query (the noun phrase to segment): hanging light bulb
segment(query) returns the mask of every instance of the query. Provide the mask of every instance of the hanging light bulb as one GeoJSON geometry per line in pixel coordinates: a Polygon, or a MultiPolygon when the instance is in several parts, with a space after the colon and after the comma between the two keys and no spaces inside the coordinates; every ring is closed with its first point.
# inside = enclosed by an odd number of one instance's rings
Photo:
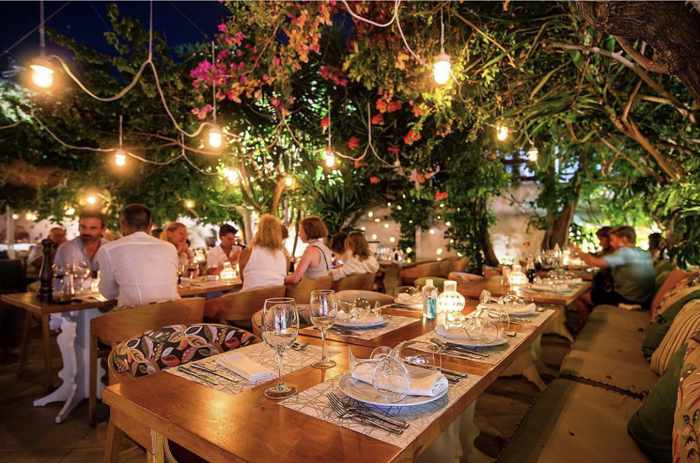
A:
{"type": "Polygon", "coordinates": [[[293,187],[294,183],[294,178],[292,175],[288,174],[289,175],[286,175],[284,180],[285,184],[286,187],[289,188],[293,187]]]}
{"type": "Polygon", "coordinates": [[[27,212],[25,215],[25,219],[28,221],[35,221],[37,218],[36,214],[32,212],[27,212]]]}
{"type": "Polygon", "coordinates": [[[539,153],[538,148],[533,145],[528,149],[527,154],[528,160],[531,162],[537,162],[539,153]]]}
{"type": "Polygon", "coordinates": [[[89,206],[93,206],[97,204],[98,200],[97,196],[93,194],[88,194],[86,198],[86,202],[89,206]]]}
{"type": "Polygon", "coordinates": [[[20,217],[19,214],[15,213],[12,214],[12,219],[15,220],[19,220],[20,217]]]}
{"type": "Polygon", "coordinates": [[[450,56],[443,52],[435,58],[433,65],[433,77],[435,81],[438,85],[444,85],[449,81],[451,73],[451,67],[450,56]]]}
{"type": "Polygon", "coordinates": [[[223,143],[223,134],[218,126],[214,126],[209,129],[208,133],[207,142],[209,147],[213,149],[218,149],[222,147],[223,143]]]}
{"type": "Polygon", "coordinates": [[[498,140],[500,141],[504,141],[508,139],[510,133],[510,129],[507,126],[503,125],[497,125],[496,130],[496,135],[498,140]]]}
{"type": "Polygon", "coordinates": [[[117,167],[124,167],[126,164],[127,160],[127,156],[125,152],[120,147],[115,153],[114,158],[114,162],[117,167]]]}
{"type": "Polygon", "coordinates": [[[195,206],[196,205],[194,200],[188,199],[184,201],[184,206],[188,209],[193,209],[195,206]]]}
{"type": "Polygon", "coordinates": [[[228,167],[223,170],[223,176],[229,183],[233,184],[239,181],[239,174],[237,170],[231,167],[228,167]]]}
{"type": "Polygon", "coordinates": [[[49,67],[43,61],[39,61],[29,66],[32,71],[31,80],[38,87],[44,89],[48,89],[53,85],[54,81],[54,70],[49,67]]]}
{"type": "Polygon", "coordinates": [[[325,151],[325,163],[326,167],[330,168],[334,167],[336,162],[336,158],[334,153],[330,148],[325,151]]]}

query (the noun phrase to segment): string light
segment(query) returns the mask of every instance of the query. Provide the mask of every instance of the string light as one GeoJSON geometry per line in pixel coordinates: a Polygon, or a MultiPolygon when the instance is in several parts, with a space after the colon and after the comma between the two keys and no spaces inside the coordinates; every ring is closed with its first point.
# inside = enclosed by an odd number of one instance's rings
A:
{"type": "Polygon", "coordinates": [[[384,225],[383,225],[385,229],[388,229],[389,228],[389,224],[388,223],[384,223],[384,225]]]}
{"type": "Polygon", "coordinates": [[[379,218],[375,218],[374,221],[376,223],[378,223],[382,220],[379,218]]]}
{"type": "Polygon", "coordinates": [[[44,89],[48,89],[53,85],[54,81],[54,70],[47,66],[39,62],[30,65],[30,69],[32,70],[32,82],[38,87],[44,89]]]}
{"type": "Polygon", "coordinates": [[[504,141],[508,139],[510,133],[510,129],[507,126],[498,124],[496,128],[496,136],[499,141],[504,141]]]}
{"type": "Polygon", "coordinates": [[[444,251],[443,248],[437,248],[436,250],[436,254],[439,256],[443,254],[444,251]]]}
{"type": "Polygon", "coordinates": [[[414,250],[410,247],[408,247],[407,249],[406,247],[405,253],[408,254],[412,253],[413,251],[414,250]]]}
{"type": "Polygon", "coordinates": [[[37,219],[37,215],[35,213],[31,212],[27,212],[25,215],[25,219],[28,221],[34,221],[37,219]]]}
{"type": "Polygon", "coordinates": [[[373,211],[369,211],[367,215],[370,218],[372,218],[374,214],[373,211]]]}
{"type": "Polygon", "coordinates": [[[429,231],[430,234],[433,235],[436,233],[435,229],[432,229],[432,227],[429,231]]]}
{"type": "Polygon", "coordinates": [[[377,240],[377,234],[372,234],[371,237],[372,240],[377,240]]]}
{"type": "Polygon", "coordinates": [[[93,206],[97,204],[98,200],[97,196],[93,194],[88,194],[85,201],[89,206],[93,206]]]}
{"type": "Polygon", "coordinates": [[[195,205],[196,205],[195,201],[190,199],[186,199],[185,201],[184,199],[184,206],[188,209],[194,209],[195,205]]]}
{"type": "Polygon", "coordinates": [[[207,142],[209,148],[217,150],[222,147],[223,143],[223,135],[221,130],[218,126],[214,125],[214,126],[210,127],[208,131],[207,142]]]}
{"type": "Polygon", "coordinates": [[[114,158],[114,162],[117,167],[123,167],[125,166],[127,161],[127,157],[124,151],[121,148],[116,151],[114,158]]]}
{"type": "Polygon", "coordinates": [[[395,243],[396,239],[396,238],[392,236],[392,237],[389,238],[390,243],[395,243]]]}
{"type": "Polygon", "coordinates": [[[284,180],[285,184],[286,187],[289,188],[293,187],[294,183],[294,178],[293,176],[288,174],[289,175],[286,175],[284,180]]]}
{"type": "Polygon", "coordinates": [[[531,162],[537,162],[539,154],[538,148],[533,145],[528,149],[527,154],[528,160],[531,162]]]}
{"type": "Polygon", "coordinates": [[[452,223],[449,221],[448,221],[444,224],[448,227],[451,227],[452,223]]]}
{"type": "Polygon", "coordinates": [[[387,208],[388,206],[390,208],[392,205],[391,201],[390,203],[389,201],[387,204],[387,208]]]}
{"type": "Polygon", "coordinates": [[[364,226],[363,226],[359,228],[363,231],[366,231],[366,227],[364,226]]]}
{"type": "Polygon", "coordinates": [[[335,167],[336,159],[335,154],[332,150],[328,149],[325,152],[324,162],[325,162],[326,167],[331,168],[335,167]]]}
{"type": "Polygon", "coordinates": [[[20,217],[19,214],[15,213],[12,214],[12,219],[15,220],[19,220],[20,217]]]}
{"type": "Polygon", "coordinates": [[[433,78],[438,85],[444,85],[449,81],[451,73],[451,67],[450,56],[444,52],[444,32],[443,9],[440,12],[441,26],[441,35],[440,39],[441,51],[439,55],[435,59],[433,66],[433,78]]]}
{"type": "Polygon", "coordinates": [[[235,169],[231,167],[228,167],[223,170],[222,176],[230,183],[233,184],[238,182],[239,178],[239,172],[235,169]]]}

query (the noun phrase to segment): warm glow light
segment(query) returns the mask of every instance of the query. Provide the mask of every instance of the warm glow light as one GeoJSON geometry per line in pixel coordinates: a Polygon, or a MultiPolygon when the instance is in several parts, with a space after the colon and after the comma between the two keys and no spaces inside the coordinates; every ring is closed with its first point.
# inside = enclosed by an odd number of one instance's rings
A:
{"type": "Polygon", "coordinates": [[[527,152],[528,160],[531,162],[536,162],[538,159],[539,152],[537,148],[533,145],[527,152]]]}
{"type": "Polygon", "coordinates": [[[53,77],[54,71],[50,68],[41,64],[31,64],[30,67],[32,71],[32,82],[37,86],[45,89],[49,88],[53,85],[54,79],[53,77]]]}
{"type": "Polygon", "coordinates": [[[368,215],[369,218],[372,218],[374,214],[373,215],[373,211],[369,211],[367,215],[368,215]]]}
{"type": "Polygon", "coordinates": [[[435,229],[430,229],[429,232],[432,236],[433,235],[436,233],[435,229]]]}
{"type": "Polygon", "coordinates": [[[436,254],[439,256],[443,254],[444,251],[443,248],[437,248],[436,250],[436,254]]]}
{"type": "Polygon", "coordinates": [[[392,205],[391,201],[390,203],[389,201],[387,204],[387,207],[391,207],[392,205]]]}
{"type": "Polygon", "coordinates": [[[68,206],[68,207],[65,208],[65,214],[69,216],[75,215],[76,211],[73,207],[68,206]]]}
{"type": "Polygon", "coordinates": [[[376,223],[378,223],[382,220],[379,218],[375,218],[374,221],[376,223]]]}
{"type": "Polygon", "coordinates": [[[332,150],[328,149],[325,153],[325,163],[326,167],[331,168],[335,167],[336,159],[334,152],[332,150]]]}
{"type": "Polygon", "coordinates": [[[448,227],[452,227],[450,226],[452,225],[450,221],[448,221],[444,224],[448,227]]]}
{"type": "Polygon", "coordinates": [[[114,158],[114,162],[117,167],[122,167],[126,165],[127,160],[127,156],[123,150],[122,149],[118,149],[115,153],[114,158]]]}
{"type": "Polygon", "coordinates": [[[364,226],[363,225],[360,229],[363,231],[366,231],[366,227],[364,226]]]}
{"type": "Polygon", "coordinates": [[[187,209],[193,209],[195,206],[195,201],[190,199],[188,199],[184,201],[184,204],[187,209]]]}
{"type": "Polygon", "coordinates": [[[388,223],[384,223],[384,225],[383,225],[385,229],[388,229],[389,228],[389,224],[388,223]]]}
{"type": "Polygon", "coordinates": [[[497,138],[499,141],[503,141],[507,140],[509,136],[510,130],[507,126],[502,125],[498,125],[496,128],[496,134],[497,138]]]}
{"type": "Polygon", "coordinates": [[[440,208],[444,208],[445,207],[445,203],[440,203],[440,208]]]}
{"type": "Polygon", "coordinates": [[[223,176],[228,182],[232,184],[236,183],[239,179],[239,174],[237,170],[233,168],[229,167],[228,167],[223,170],[223,176]]]}
{"type": "Polygon", "coordinates": [[[294,184],[294,177],[290,175],[286,175],[285,178],[285,185],[287,188],[291,188],[294,184]]]}
{"type": "Polygon", "coordinates": [[[402,211],[402,206],[400,205],[399,205],[395,208],[400,211],[401,209],[402,211]]]}
{"type": "Polygon", "coordinates": [[[218,149],[222,147],[223,141],[223,136],[221,130],[216,126],[213,127],[208,130],[208,136],[207,140],[209,147],[213,149],[218,149]]]}
{"type": "Polygon", "coordinates": [[[372,234],[371,237],[372,240],[377,240],[377,234],[372,234]]]}
{"type": "Polygon", "coordinates": [[[15,213],[13,214],[12,215],[12,219],[14,220],[18,220],[19,218],[19,214],[15,213]]]}
{"type": "Polygon", "coordinates": [[[408,247],[407,249],[406,247],[405,253],[409,254],[410,253],[414,250],[410,247],[408,247]]]}
{"type": "Polygon", "coordinates": [[[35,221],[37,218],[36,214],[32,212],[27,212],[25,215],[25,219],[28,221],[35,221]]]}
{"type": "Polygon", "coordinates": [[[390,243],[395,243],[396,239],[396,238],[392,236],[392,237],[389,238],[390,243]]]}
{"type": "Polygon", "coordinates": [[[433,65],[433,75],[435,82],[439,85],[444,85],[449,81],[451,72],[450,56],[443,52],[435,58],[433,65]]]}
{"type": "Polygon", "coordinates": [[[89,194],[86,198],[86,203],[91,206],[93,206],[97,204],[98,200],[98,198],[93,194],[89,194]]]}

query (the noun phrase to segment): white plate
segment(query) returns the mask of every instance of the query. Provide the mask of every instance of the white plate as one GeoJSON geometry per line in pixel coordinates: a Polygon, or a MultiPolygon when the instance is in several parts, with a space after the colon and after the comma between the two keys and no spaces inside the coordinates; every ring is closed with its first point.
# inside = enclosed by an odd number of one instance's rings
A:
{"type": "Polygon", "coordinates": [[[467,338],[466,335],[457,335],[453,333],[448,333],[441,329],[442,328],[439,324],[435,332],[439,340],[443,342],[460,345],[466,347],[494,347],[507,344],[508,340],[504,338],[488,343],[478,341],[467,338]]]}
{"type": "Polygon", "coordinates": [[[438,400],[445,396],[448,391],[448,387],[434,397],[424,396],[415,396],[409,395],[397,403],[388,401],[381,396],[372,385],[353,378],[349,372],[341,377],[339,384],[339,389],[346,395],[358,401],[372,405],[387,407],[407,407],[425,404],[438,400]]]}
{"type": "Polygon", "coordinates": [[[388,320],[384,318],[372,321],[366,321],[338,320],[337,319],[334,321],[334,325],[345,328],[362,329],[378,327],[386,325],[388,322],[388,320]]]}

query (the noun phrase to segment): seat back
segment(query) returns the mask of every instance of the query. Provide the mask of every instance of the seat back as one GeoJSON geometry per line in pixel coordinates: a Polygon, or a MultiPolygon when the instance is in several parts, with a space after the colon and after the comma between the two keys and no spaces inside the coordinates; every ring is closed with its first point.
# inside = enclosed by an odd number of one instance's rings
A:
{"type": "Polygon", "coordinates": [[[392,297],[386,294],[372,291],[362,290],[343,290],[336,293],[336,299],[344,301],[353,301],[359,298],[367,299],[372,305],[376,302],[382,305],[390,304],[394,301],[392,297]]]}
{"type": "Polygon", "coordinates": [[[309,304],[311,292],[318,289],[332,289],[332,281],[330,275],[317,279],[303,278],[298,284],[286,286],[286,297],[294,298],[297,304],[309,304]]]}
{"type": "Polygon", "coordinates": [[[19,292],[25,291],[26,287],[25,269],[21,260],[17,259],[7,260],[9,259],[0,259],[0,294],[19,292]]]}
{"type": "Polygon", "coordinates": [[[154,303],[140,306],[115,308],[111,311],[91,320],[91,334],[106,344],[110,345],[141,334],[149,330],[154,330],[167,325],[202,323],[205,299],[201,297],[195,297],[160,303],[154,303]]]}
{"type": "Polygon", "coordinates": [[[672,445],[674,462],[687,463],[697,461],[697,456],[700,452],[700,420],[697,419],[699,411],[698,407],[700,387],[700,371],[697,367],[700,363],[700,333],[696,333],[688,339],[686,351],[680,378],[674,419],[672,445]]]}
{"type": "Polygon", "coordinates": [[[134,377],[149,375],[159,371],[164,368],[172,367],[252,344],[258,341],[257,337],[247,331],[226,325],[207,323],[185,325],[181,324],[164,326],[154,330],[150,330],[140,335],[115,344],[109,358],[110,380],[114,379],[119,380],[119,376],[134,377]]]}
{"type": "Polygon", "coordinates": [[[253,314],[263,308],[266,299],[285,296],[286,292],[285,286],[274,286],[270,287],[264,287],[227,294],[207,300],[205,313],[209,316],[214,311],[217,313],[216,318],[222,323],[227,323],[247,329],[250,329],[250,321],[253,314]]]}
{"type": "Polygon", "coordinates": [[[369,291],[372,289],[375,279],[376,273],[365,273],[363,274],[352,274],[334,282],[332,286],[335,291],[354,290],[364,290],[369,291]]]}

